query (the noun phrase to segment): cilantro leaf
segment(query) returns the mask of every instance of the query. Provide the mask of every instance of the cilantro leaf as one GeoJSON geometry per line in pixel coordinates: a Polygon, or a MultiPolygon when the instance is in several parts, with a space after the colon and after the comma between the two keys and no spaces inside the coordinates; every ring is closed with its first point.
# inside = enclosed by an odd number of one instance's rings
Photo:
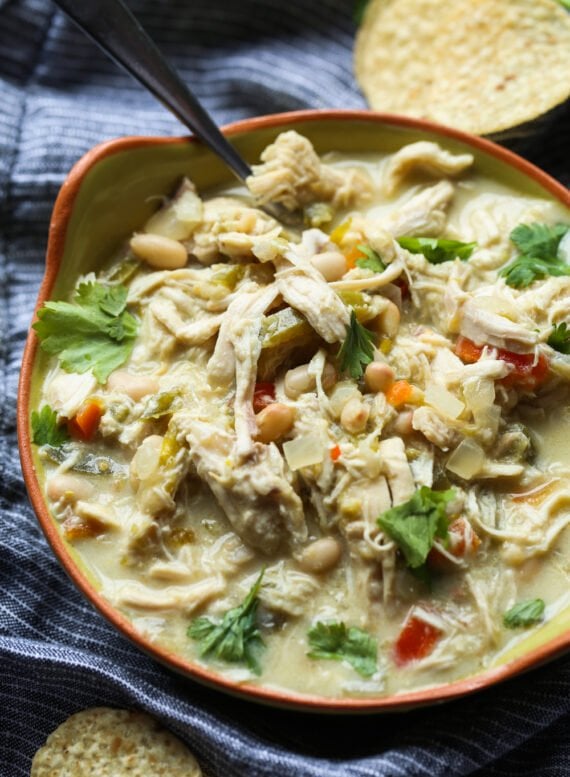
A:
{"type": "Polygon", "coordinates": [[[570,330],[565,322],[555,325],[547,341],[547,344],[557,351],[564,354],[570,354],[570,330]]]}
{"type": "Polygon", "coordinates": [[[192,622],[187,631],[187,636],[200,643],[200,656],[212,655],[217,658],[230,663],[244,663],[257,675],[261,674],[261,670],[258,660],[258,656],[264,646],[256,621],[257,610],[259,601],[257,597],[260,587],[264,571],[263,569],[242,604],[226,612],[221,621],[217,623],[206,617],[199,617],[192,622]]]}
{"type": "Polygon", "coordinates": [[[65,427],[58,425],[56,412],[48,405],[44,405],[39,412],[34,410],[31,415],[32,437],[32,442],[38,446],[49,445],[55,447],[59,447],[69,440],[69,436],[65,427]]]}
{"type": "Polygon", "coordinates": [[[558,224],[551,226],[539,223],[533,223],[531,224],[521,224],[512,230],[510,237],[511,242],[518,248],[521,254],[531,257],[548,261],[556,257],[557,251],[561,240],[569,229],[568,225],[558,224]]]}
{"type": "Polygon", "coordinates": [[[362,677],[371,677],[377,670],[377,647],[376,642],[367,632],[355,627],[348,627],[343,623],[328,623],[319,622],[307,633],[309,644],[312,649],[308,654],[309,658],[347,661],[362,677]]]}
{"type": "Polygon", "coordinates": [[[384,512],[378,519],[378,524],[387,535],[396,542],[404,557],[408,566],[413,570],[419,570],[425,563],[436,537],[444,539],[448,536],[448,528],[449,522],[446,511],[446,506],[455,496],[454,490],[434,491],[426,486],[422,486],[407,502],[384,512]]]}
{"type": "Polygon", "coordinates": [[[558,248],[562,239],[569,229],[569,225],[559,224],[552,226],[538,223],[518,225],[510,234],[510,239],[521,253],[510,263],[500,271],[500,275],[505,278],[506,283],[515,288],[525,288],[536,280],[540,280],[549,276],[561,276],[570,275],[570,266],[557,255],[558,248]]]}
{"type": "Polygon", "coordinates": [[[545,608],[545,603],[542,599],[538,598],[533,600],[528,600],[518,603],[505,613],[503,617],[503,622],[506,627],[511,629],[529,626],[542,621],[545,608]]]}
{"type": "Polygon", "coordinates": [[[565,266],[558,262],[548,263],[542,260],[526,256],[519,256],[515,260],[505,267],[500,270],[499,275],[505,278],[505,282],[510,286],[516,288],[526,288],[535,281],[548,277],[549,275],[556,276],[565,275],[570,273],[565,271],[565,266]]]}
{"type": "Polygon", "coordinates": [[[110,374],[126,361],[132,350],[137,331],[137,320],[126,310],[127,288],[119,285],[110,287],[94,282],[81,284],[78,288],[73,303],[62,301],[45,303],[38,313],[38,320],[33,326],[37,333],[43,350],[50,354],[58,355],[61,366],[67,372],[83,373],[91,369],[95,378],[103,384],[110,374]]]}
{"type": "Polygon", "coordinates": [[[98,308],[103,312],[111,316],[117,316],[121,314],[125,308],[128,291],[126,287],[121,285],[109,286],[97,283],[84,283],[79,285],[76,294],[76,303],[84,307],[98,308]]]}
{"type": "Polygon", "coordinates": [[[423,254],[430,264],[439,264],[458,258],[463,261],[467,260],[471,255],[477,243],[465,243],[460,241],[423,237],[400,237],[397,241],[401,247],[415,254],[423,254]]]}
{"type": "Polygon", "coordinates": [[[365,269],[369,269],[376,273],[382,273],[386,268],[378,253],[368,246],[364,244],[358,244],[357,249],[366,257],[357,259],[355,263],[358,267],[365,269]]]}
{"type": "Polygon", "coordinates": [[[365,366],[373,360],[374,352],[374,334],[359,323],[354,310],[352,310],[346,338],[340,348],[338,353],[341,371],[348,371],[353,379],[357,379],[363,375],[363,366],[365,366]]]}

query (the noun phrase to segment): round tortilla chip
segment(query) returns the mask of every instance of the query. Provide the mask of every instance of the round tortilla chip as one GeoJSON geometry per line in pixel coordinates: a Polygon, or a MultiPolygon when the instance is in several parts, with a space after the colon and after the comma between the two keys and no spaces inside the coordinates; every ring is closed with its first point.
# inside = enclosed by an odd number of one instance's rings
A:
{"type": "Polygon", "coordinates": [[[39,749],[33,758],[30,777],[84,777],[91,775],[98,777],[200,777],[202,773],[194,757],[184,745],[149,716],[137,712],[100,707],[78,712],[62,723],[48,738],[45,745],[39,749]]]}
{"type": "Polygon", "coordinates": [[[376,110],[425,118],[478,134],[494,133],[523,124],[545,113],[570,97],[570,16],[556,0],[384,0],[372,0],[367,9],[355,43],[355,71],[357,79],[371,107],[376,110]]]}

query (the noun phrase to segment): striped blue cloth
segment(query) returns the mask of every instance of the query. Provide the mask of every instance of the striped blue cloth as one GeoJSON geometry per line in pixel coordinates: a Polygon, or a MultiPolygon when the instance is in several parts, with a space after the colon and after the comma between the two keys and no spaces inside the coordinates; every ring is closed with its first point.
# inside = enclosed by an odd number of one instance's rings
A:
{"type": "MultiPolygon", "coordinates": [[[[159,105],[113,65],[47,0],[0,0],[0,330],[2,337],[0,399],[0,559],[0,773],[5,777],[28,774],[33,753],[59,723],[76,711],[98,704],[141,709],[158,717],[190,746],[210,777],[295,775],[316,777],[429,776],[470,774],[552,776],[570,775],[570,658],[564,658],[501,686],[451,704],[395,716],[315,717],[264,708],[227,697],[178,677],[139,652],[83,601],[52,555],[29,507],[20,471],[15,434],[16,394],[21,354],[41,277],[50,212],[60,184],[72,164],[93,144],[122,134],[181,134],[181,128],[159,105]]],[[[310,107],[360,108],[365,105],[352,77],[351,56],[354,32],[351,0],[192,0],[133,0],[131,7],[220,124],[258,114],[310,107]]],[[[523,149],[526,155],[560,179],[570,181],[570,160],[567,153],[570,119],[567,109],[550,128],[523,149]]]]}

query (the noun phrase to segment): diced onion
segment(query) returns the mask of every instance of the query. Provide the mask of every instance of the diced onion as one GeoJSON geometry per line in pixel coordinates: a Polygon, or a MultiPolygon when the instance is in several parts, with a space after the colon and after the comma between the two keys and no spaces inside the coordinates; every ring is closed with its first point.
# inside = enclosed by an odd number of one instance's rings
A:
{"type": "Polygon", "coordinates": [[[492,433],[496,433],[498,429],[501,417],[501,408],[497,405],[492,405],[475,412],[474,413],[474,420],[477,426],[481,429],[485,429],[491,431],[492,433]]]}
{"type": "Polygon", "coordinates": [[[472,413],[475,422],[478,427],[492,430],[498,428],[498,424],[500,420],[501,412],[500,408],[494,404],[495,396],[495,389],[494,380],[487,378],[472,378],[464,382],[463,389],[463,393],[466,404],[468,408],[472,413]]]}
{"type": "Polygon", "coordinates": [[[162,444],[164,438],[158,435],[149,435],[143,442],[136,451],[131,463],[131,472],[141,480],[147,480],[158,469],[162,444]]]}
{"type": "Polygon", "coordinates": [[[203,204],[199,196],[193,190],[187,190],[174,201],[172,206],[177,219],[188,227],[193,228],[201,222],[203,217],[203,204]]]}
{"type": "Polygon", "coordinates": [[[483,450],[478,444],[473,441],[468,439],[464,439],[453,452],[447,461],[446,468],[453,473],[466,480],[473,478],[482,468],[486,458],[483,450]]]}
{"type": "Polygon", "coordinates": [[[321,463],[323,460],[325,452],[322,436],[318,433],[311,433],[296,438],[283,444],[283,451],[289,467],[293,471],[306,467],[321,463]]]}
{"type": "Polygon", "coordinates": [[[351,381],[340,381],[335,387],[331,393],[329,398],[331,411],[337,418],[339,418],[343,408],[349,399],[360,394],[355,383],[351,381]]]}
{"type": "Polygon", "coordinates": [[[195,192],[188,190],[183,193],[171,204],[155,213],[145,224],[145,232],[159,235],[176,240],[182,240],[188,238],[196,227],[202,221],[203,205],[200,199],[195,192]]]}
{"type": "Polygon", "coordinates": [[[478,377],[467,379],[463,385],[463,395],[468,408],[475,416],[480,411],[485,410],[493,405],[495,398],[495,387],[492,379],[478,377]]]}
{"type": "Polygon", "coordinates": [[[455,419],[459,417],[463,411],[465,407],[464,403],[457,398],[457,397],[442,386],[432,383],[426,389],[424,396],[425,403],[433,407],[445,416],[455,419]]]}

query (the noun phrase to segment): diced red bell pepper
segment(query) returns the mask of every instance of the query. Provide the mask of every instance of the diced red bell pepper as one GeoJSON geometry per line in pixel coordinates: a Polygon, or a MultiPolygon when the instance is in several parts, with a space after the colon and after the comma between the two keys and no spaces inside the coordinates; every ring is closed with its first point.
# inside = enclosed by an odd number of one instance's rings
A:
{"type": "Polygon", "coordinates": [[[337,461],[341,454],[341,449],[339,445],[338,444],[334,446],[334,447],[330,449],[330,457],[333,462],[337,461]]]}
{"type": "MultiPolygon", "coordinates": [[[[535,354],[521,354],[502,349],[497,349],[497,358],[512,366],[511,372],[498,382],[508,388],[512,387],[529,391],[534,391],[547,379],[549,369],[548,362],[545,356],[541,353],[536,360],[535,354]]],[[[457,341],[455,348],[455,353],[465,363],[470,364],[478,361],[485,346],[479,346],[467,338],[460,336],[457,341]]]]}
{"type": "Polygon", "coordinates": [[[498,357],[509,364],[513,365],[513,369],[506,377],[501,380],[502,385],[508,388],[513,387],[530,391],[536,390],[546,379],[548,375],[549,368],[547,358],[542,354],[539,355],[537,360],[535,360],[534,354],[518,354],[501,350],[498,357]]]}
{"type": "Polygon", "coordinates": [[[70,435],[85,442],[89,442],[94,436],[98,428],[99,423],[103,413],[103,409],[99,401],[95,400],[87,400],[80,408],[74,418],[70,419],[67,424],[70,435]]]}
{"type": "Polygon", "coordinates": [[[442,630],[413,613],[415,608],[412,608],[409,613],[394,646],[394,661],[399,666],[403,666],[409,663],[426,657],[432,652],[437,642],[443,634],[442,630]]]}
{"type": "Polygon", "coordinates": [[[483,346],[479,346],[469,339],[462,336],[460,336],[457,341],[455,347],[455,353],[464,363],[469,364],[476,363],[480,358],[483,351],[483,346]]]}
{"type": "Polygon", "coordinates": [[[253,397],[253,409],[256,414],[275,401],[275,385],[270,382],[256,382],[253,397]]]}
{"type": "MultiPolygon", "coordinates": [[[[475,532],[468,521],[463,517],[458,517],[449,527],[449,543],[446,549],[448,553],[459,559],[463,559],[472,555],[476,552],[481,542],[480,538],[475,532]]],[[[455,565],[435,546],[430,551],[427,558],[427,562],[430,568],[436,571],[448,571],[453,569],[455,565]]]]}

